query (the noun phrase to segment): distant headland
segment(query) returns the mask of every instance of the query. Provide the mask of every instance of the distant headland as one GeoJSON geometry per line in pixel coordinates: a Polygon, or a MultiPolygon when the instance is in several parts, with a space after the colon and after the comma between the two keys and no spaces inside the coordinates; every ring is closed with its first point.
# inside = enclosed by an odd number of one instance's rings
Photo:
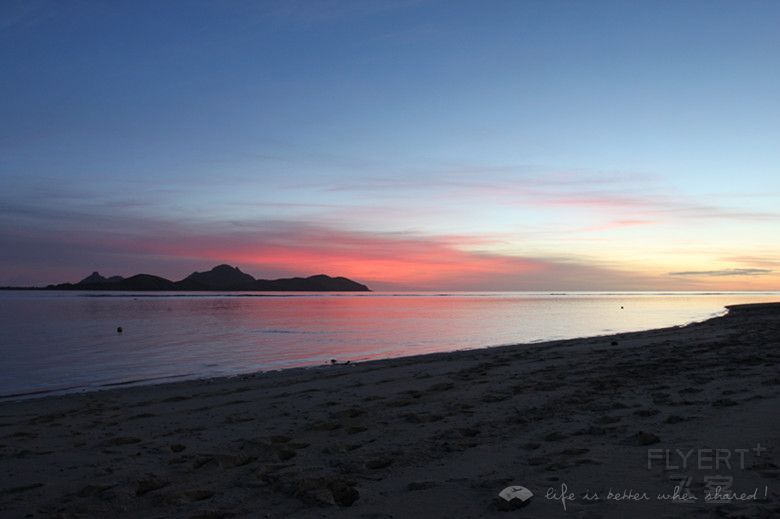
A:
{"type": "Polygon", "coordinates": [[[322,274],[304,278],[298,277],[270,280],[257,279],[235,267],[223,264],[217,266],[206,272],[195,272],[180,281],[172,281],[159,276],[144,274],[139,274],[126,278],[119,276],[105,277],[95,272],[76,283],[65,283],[40,287],[1,287],[5,289],[70,290],[78,290],[145,291],[310,291],[314,292],[337,291],[371,291],[367,286],[344,277],[332,277],[322,274]]]}

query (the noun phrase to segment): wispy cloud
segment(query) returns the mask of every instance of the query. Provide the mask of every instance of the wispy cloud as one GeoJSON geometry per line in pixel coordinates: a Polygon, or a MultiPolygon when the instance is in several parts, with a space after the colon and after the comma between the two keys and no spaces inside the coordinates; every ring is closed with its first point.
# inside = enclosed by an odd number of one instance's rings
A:
{"type": "Polygon", "coordinates": [[[740,264],[750,264],[756,266],[775,269],[780,267],[780,257],[773,255],[758,254],[754,255],[747,255],[727,256],[720,259],[724,262],[740,264]]]}
{"type": "Polygon", "coordinates": [[[307,222],[276,220],[199,223],[116,215],[102,220],[81,212],[69,212],[48,208],[37,214],[34,208],[5,207],[6,225],[0,225],[0,247],[9,252],[0,261],[6,279],[48,282],[78,279],[87,271],[98,269],[109,274],[132,274],[142,270],[175,278],[182,277],[190,271],[225,262],[240,265],[255,276],[266,277],[323,273],[349,276],[379,288],[448,290],[578,290],[637,288],[652,288],[653,280],[606,265],[570,258],[504,254],[487,251],[486,247],[503,238],[484,235],[429,235],[411,232],[361,232],[307,222]],[[40,258],[58,258],[56,270],[49,270],[40,258]],[[31,264],[40,270],[37,276],[31,264]],[[66,278],[52,279],[55,274],[66,278]]]}
{"type": "Polygon", "coordinates": [[[454,165],[448,168],[421,170],[384,177],[363,177],[358,181],[346,181],[336,186],[327,186],[326,191],[345,191],[386,198],[407,196],[411,193],[430,192],[433,197],[454,198],[472,203],[495,203],[515,208],[567,209],[620,216],[622,220],[677,219],[769,221],[780,219],[780,213],[704,202],[675,192],[653,175],[633,172],[595,172],[572,170],[560,170],[531,165],[454,165]]]}
{"type": "Polygon", "coordinates": [[[485,170],[501,178],[483,179],[478,167],[467,168],[440,183],[436,178],[381,179],[327,188],[332,197],[305,196],[310,192],[294,189],[260,193],[255,200],[251,186],[229,198],[170,187],[171,192],[119,190],[110,197],[97,197],[88,189],[81,192],[52,183],[35,198],[0,200],[0,247],[5,251],[0,266],[6,279],[50,282],[82,278],[85,270],[101,269],[108,274],[158,273],[172,278],[222,262],[237,264],[259,277],[312,274],[319,272],[349,276],[379,288],[493,290],[561,290],[698,289],[715,285],[736,288],[753,282],[749,278],[773,273],[754,282],[776,286],[775,265],[750,261],[721,261],[731,251],[706,252],[715,263],[692,263],[705,268],[716,265],[747,265],[752,268],[668,272],[675,263],[662,251],[654,256],[664,267],[624,259],[619,243],[628,232],[634,241],[671,222],[677,224],[690,217],[743,219],[769,217],[760,213],[736,212],[657,194],[657,190],[636,188],[652,182],[648,179],[623,180],[611,174],[542,173],[496,166],[485,170]],[[45,267],[50,258],[57,258],[56,267],[45,267]],[[164,200],[183,201],[169,207],[164,200]],[[583,210],[562,211],[561,206],[583,210]]]}
{"type": "Polygon", "coordinates": [[[671,272],[668,275],[675,276],[708,276],[706,277],[715,276],[717,277],[722,276],[749,276],[764,275],[772,273],[772,270],[759,268],[731,268],[733,269],[728,269],[704,271],[693,271],[671,272]]]}

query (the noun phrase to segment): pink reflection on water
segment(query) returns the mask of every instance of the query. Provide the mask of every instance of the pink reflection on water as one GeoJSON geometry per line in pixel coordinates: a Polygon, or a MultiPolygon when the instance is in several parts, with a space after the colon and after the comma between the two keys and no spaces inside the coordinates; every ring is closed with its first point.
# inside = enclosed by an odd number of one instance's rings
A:
{"type": "Polygon", "coordinates": [[[113,383],[177,377],[200,377],[325,364],[331,359],[356,361],[552,339],[578,337],[669,326],[706,318],[721,312],[726,304],[778,300],[778,294],[575,294],[557,295],[535,293],[437,294],[271,294],[267,297],[242,297],[207,294],[197,297],[125,294],[120,297],[87,297],[72,293],[31,293],[8,292],[0,295],[0,353],[5,361],[0,366],[0,395],[46,389],[94,387],[113,383]],[[116,334],[116,326],[123,326],[124,334],[116,334]]]}

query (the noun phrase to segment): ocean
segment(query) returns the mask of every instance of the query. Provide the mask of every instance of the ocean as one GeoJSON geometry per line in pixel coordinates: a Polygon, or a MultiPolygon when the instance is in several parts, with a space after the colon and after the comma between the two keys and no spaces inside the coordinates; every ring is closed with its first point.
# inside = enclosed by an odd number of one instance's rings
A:
{"type": "Polygon", "coordinates": [[[134,293],[23,291],[0,291],[0,400],[167,381],[229,375],[340,362],[368,360],[501,345],[610,334],[686,324],[723,314],[727,304],[780,301],[780,293],[652,293],[648,292],[602,293],[542,293],[538,292],[438,293],[134,293]]]}

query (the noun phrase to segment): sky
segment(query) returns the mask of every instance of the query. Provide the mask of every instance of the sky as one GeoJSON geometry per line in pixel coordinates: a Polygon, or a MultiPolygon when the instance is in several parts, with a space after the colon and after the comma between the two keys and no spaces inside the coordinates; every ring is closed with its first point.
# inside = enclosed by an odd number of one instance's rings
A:
{"type": "Polygon", "coordinates": [[[0,3],[0,286],[77,281],[96,269],[105,275],[151,273],[175,279],[228,262],[261,279],[322,273],[350,277],[379,290],[780,290],[780,3],[775,1],[403,1],[135,1],[131,2],[7,0],[0,3]]]}

